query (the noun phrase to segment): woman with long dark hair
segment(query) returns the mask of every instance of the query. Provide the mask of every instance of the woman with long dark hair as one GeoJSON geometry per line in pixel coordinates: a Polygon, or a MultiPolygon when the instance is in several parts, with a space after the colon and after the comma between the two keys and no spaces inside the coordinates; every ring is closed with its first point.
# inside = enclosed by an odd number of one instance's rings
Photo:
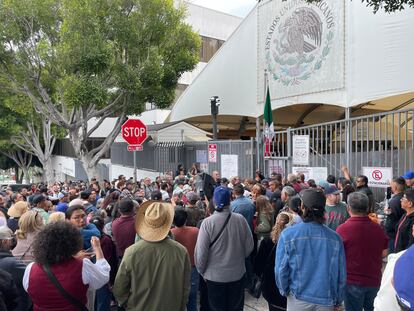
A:
{"type": "Polygon", "coordinates": [[[265,238],[261,243],[255,259],[254,269],[256,274],[257,275],[262,277],[262,294],[269,306],[269,311],[275,311],[286,310],[287,301],[285,296],[280,295],[279,291],[275,283],[274,265],[275,261],[275,252],[280,234],[287,227],[293,224],[293,218],[292,213],[282,212],[277,216],[275,224],[272,230],[270,238],[265,238]]]}
{"type": "Polygon", "coordinates": [[[72,311],[87,310],[85,306],[87,302],[87,292],[88,288],[97,289],[101,287],[109,281],[110,266],[104,257],[98,237],[92,237],[91,242],[96,259],[96,264],[92,263],[87,257],[91,257],[92,253],[81,252],[81,256],[77,255],[82,250],[83,244],[83,240],[79,230],[68,222],[57,222],[48,225],[37,235],[33,244],[33,251],[35,262],[28,265],[23,278],[23,286],[28,293],[33,303],[34,311],[41,310],[63,310],[72,311]]]}

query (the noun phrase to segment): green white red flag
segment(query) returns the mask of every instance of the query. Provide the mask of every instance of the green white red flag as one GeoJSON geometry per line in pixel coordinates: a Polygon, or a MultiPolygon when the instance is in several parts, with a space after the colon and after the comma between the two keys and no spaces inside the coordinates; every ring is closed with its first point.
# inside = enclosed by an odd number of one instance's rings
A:
{"type": "Polygon", "coordinates": [[[269,87],[267,87],[266,99],[264,109],[264,132],[265,152],[265,156],[270,156],[270,151],[271,143],[274,137],[274,127],[272,115],[272,111],[270,95],[269,87]]]}

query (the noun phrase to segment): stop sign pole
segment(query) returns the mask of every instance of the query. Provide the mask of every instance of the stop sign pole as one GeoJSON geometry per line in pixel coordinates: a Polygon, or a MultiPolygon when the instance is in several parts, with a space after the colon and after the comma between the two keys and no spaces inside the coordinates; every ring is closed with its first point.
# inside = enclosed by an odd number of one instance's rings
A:
{"type": "Polygon", "coordinates": [[[142,143],[146,140],[147,136],[147,128],[145,124],[141,120],[137,119],[128,119],[122,126],[121,131],[123,139],[128,143],[128,151],[133,151],[134,173],[134,181],[135,187],[137,184],[137,174],[136,155],[136,151],[143,151],[142,143]]]}

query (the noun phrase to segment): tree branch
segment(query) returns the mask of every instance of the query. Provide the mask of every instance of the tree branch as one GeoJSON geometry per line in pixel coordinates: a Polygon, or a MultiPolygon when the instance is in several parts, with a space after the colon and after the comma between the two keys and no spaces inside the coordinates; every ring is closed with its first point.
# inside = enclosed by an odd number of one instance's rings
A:
{"type": "Polygon", "coordinates": [[[96,148],[95,148],[89,152],[93,157],[91,162],[93,163],[91,164],[97,164],[99,160],[109,149],[111,145],[119,133],[120,131],[121,126],[125,121],[127,117],[126,116],[124,111],[118,118],[118,119],[114,127],[109,135],[107,136],[102,144],[96,148]]]}
{"type": "Polygon", "coordinates": [[[87,137],[89,138],[98,127],[99,129],[99,126],[103,123],[106,118],[102,117],[103,118],[100,118],[96,124],[87,132],[87,137]]]}

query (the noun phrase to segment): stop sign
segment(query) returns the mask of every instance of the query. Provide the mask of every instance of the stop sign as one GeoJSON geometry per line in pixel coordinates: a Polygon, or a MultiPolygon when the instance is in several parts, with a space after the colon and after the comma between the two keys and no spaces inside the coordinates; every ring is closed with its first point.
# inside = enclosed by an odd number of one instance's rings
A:
{"type": "Polygon", "coordinates": [[[146,126],[141,120],[137,119],[128,119],[122,126],[122,136],[125,141],[130,145],[140,145],[144,142],[147,137],[147,128],[146,126]]]}

